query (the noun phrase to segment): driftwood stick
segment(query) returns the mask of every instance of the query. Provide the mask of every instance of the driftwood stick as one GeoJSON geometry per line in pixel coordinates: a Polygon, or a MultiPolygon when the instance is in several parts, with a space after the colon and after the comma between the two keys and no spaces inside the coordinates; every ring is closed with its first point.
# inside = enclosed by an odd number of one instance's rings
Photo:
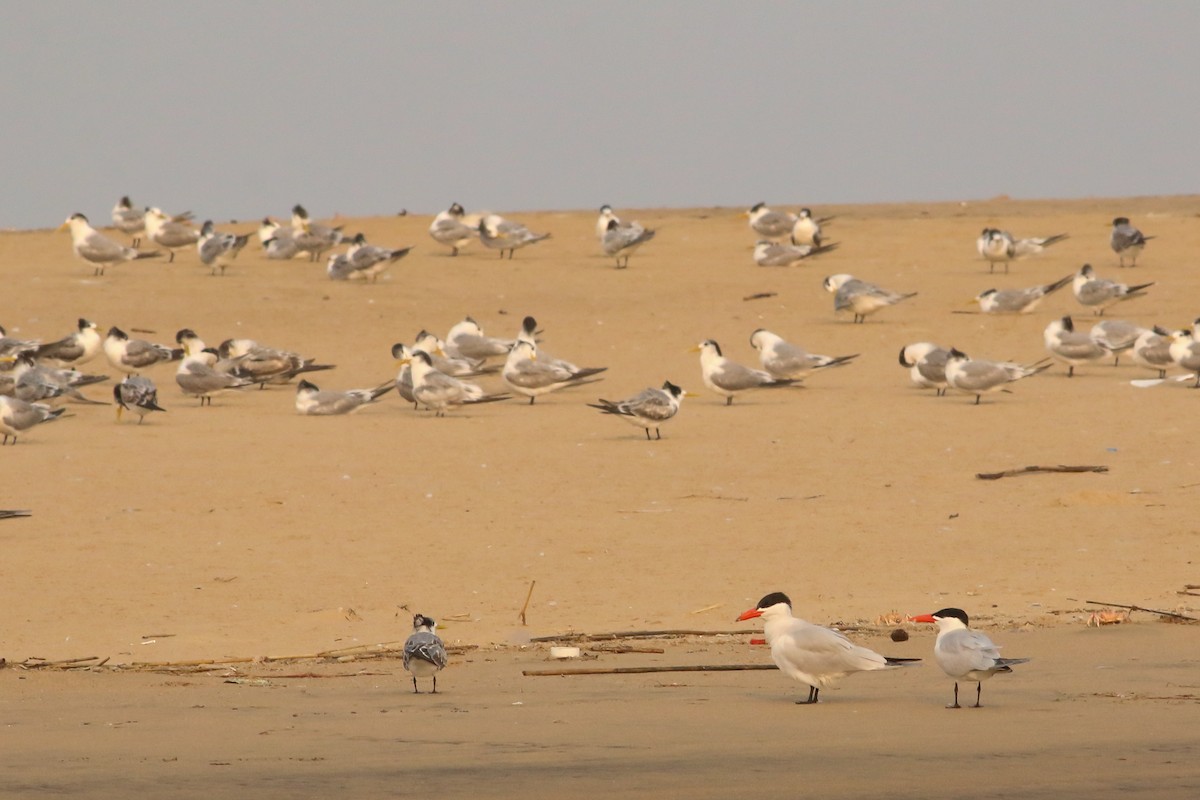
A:
{"type": "Polygon", "coordinates": [[[29,659],[19,665],[20,666],[27,669],[44,668],[60,668],[80,664],[91,661],[98,661],[99,657],[94,656],[54,661],[45,661],[29,659]]]}
{"type": "Polygon", "coordinates": [[[525,670],[521,673],[525,676],[560,676],[583,675],[659,673],[674,672],[708,672],[731,671],[770,670],[779,669],[773,664],[733,664],[731,665],[690,665],[600,668],[568,668],[548,670],[525,670]]]}
{"type": "Polygon", "coordinates": [[[1039,466],[1035,465],[992,473],[977,473],[975,478],[983,480],[996,480],[1001,478],[1036,473],[1108,473],[1108,467],[1101,465],[1073,465],[1039,466]]]}
{"type": "Polygon", "coordinates": [[[598,645],[587,648],[591,652],[610,654],[665,654],[664,648],[642,648],[625,645],[608,646],[602,645],[598,645]]]}
{"type": "Polygon", "coordinates": [[[664,630],[630,631],[594,634],[580,633],[569,633],[551,636],[533,637],[529,642],[580,641],[608,641],[618,639],[657,638],[671,638],[685,636],[745,635],[759,633],[755,630],[711,631],[678,629],[664,630]]]}
{"type": "Polygon", "coordinates": [[[1185,620],[1190,621],[1200,621],[1196,618],[1172,612],[1152,609],[1134,605],[1129,605],[1114,603],[1110,603],[1099,601],[1085,600],[1084,602],[1088,604],[1108,606],[1117,608],[1121,608],[1133,611],[1142,611],[1185,620]]]}
{"type": "Polygon", "coordinates": [[[519,618],[522,626],[527,626],[526,617],[526,613],[536,584],[536,580],[532,580],[527,595],[527,596],[519,614],[519,618]]]}

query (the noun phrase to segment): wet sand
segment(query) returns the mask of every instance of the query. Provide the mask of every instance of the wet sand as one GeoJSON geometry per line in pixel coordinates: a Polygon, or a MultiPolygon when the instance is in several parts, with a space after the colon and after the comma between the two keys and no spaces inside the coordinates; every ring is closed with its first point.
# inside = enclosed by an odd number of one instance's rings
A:
{"type": "MultiPolygon", "coordinates": [[[[608,366],[603,382],[539,398],[454,411],[444,420],[410,410],[393,394],[351,418],[300,418],[289,386],[218,397],[210,409],[179,395],[170,365],[151,370],[168,413],[118,425],[111,408],[78,406],[4,450],[3,508],[32,508],[33,518],[3,521],[5,622],[0,655],[13,662],[97,656],[118,664],[295,655],[403,639],[414,610],[443,619],[447,643],[478,645],[443,672],[441,696],[415,696],[399,662],[253,664],[205,675],[5,670],[10,796],[60,792],[108,797],[135,787],[167,797],[238,791],[281,798],[346,787],[357,797],[425,792],[486,797],[612,788],[637,796],[763,795],[1097,797],[1120,790],[1155,797],[1196,796],[1196,627],[1160,624],[1149,613],[1105,630],[1082,627],[1095,599],[1198,614],[1182,587],[1198,583],[1193,391],[1129,386],[1152,373],[1132,365],[1053,368],[983,402],[914,389],[895,357],[901,345],[927,339],[979,357],[1040,360],[1044,325],[1067,312],[1091,326],[1066,289],[1021,318],[962,313],[980,290],[1048,283],[1090,261],[1101,276],[1156,286],[1106,317],[1183,327],[1200,314],[1196,197],[824,208],[839,250],[791,269],[754,267],[751,233],[735,209],[623,211],[660,231],[620,272],[598,251],[591,212],[512,215],[555,236],[504,261],[478,247],[452,259],[426,236],[427,216],[344,221],[380,245],[418,247],[375,286],[329,283],[322,264],[268,261],[249,248],[224,278],[210,277],[193,255],[113,267],[103,279],[72,257],[67,234],[44,231],[0,234],[5,326],[11,335],[57,339],[81,316],[165,343],[189,326],[212,344],[237,335],[296,350],[339,366],[314,378],[324,388],[368,387],[395,376],[389,347],[425,328],[441,333],[469,313],[492,335],[513,336],[526,313],[538,317],[544,350],[588,366],[608,366]],[[961,605],[1012,655],[1035,660],[984,685],[985,709],[944,710],[952,685],[934,665],[853,678],[815,709],[791,704],[802,688],[775,672],[524,678],[521,669],[544,667],[544,648],[520,649],[528,637],[574,631],[686,628],[736,630],[733,617],[770,590],[788,591],[800,617],[859,626],[890,610],[916,614],[961,605]],[[762,326],[824,354],[862,353],[854,365],[811,376],[803,387],[746,394],[729,407],[702,386],[693,344],[714,337],[736,361],[755,362],[748,334],[762,326]],[[668,378],[694,393],[657,442],[583,404],[626,396],[668,378]],[[820,279],[843,271],[917,296],[856,326],[835,317],[820,279]],[[990,224],[1027,236],[1069,232],[1072,238],[995,276],[974,252],[975,236],[990,224]],[[1119,270],[1107,243],[1110,218],[1121,214],[1154,236],[1135,269],[1119,270]],[[1033,464],[1104,464],[1108,473],[976,480],[973,475],[1033,464]],[[226,677],[265,677],[270,684],[223,684],[226,677]],[[524,628],[516,615],[536,580],[524,628]],[[383,673],[326,679],[284,675],[383,673]]],[[[743,637],[665,641],[663,656],[602,655],[603,665],[770,661],[743,637]]],[[[934,631],[916,628],[907,644],[855,634],[892,655],[930,657],[934,631]]],[[[84,392],[108,400],[111,383],[84,392]]]]}

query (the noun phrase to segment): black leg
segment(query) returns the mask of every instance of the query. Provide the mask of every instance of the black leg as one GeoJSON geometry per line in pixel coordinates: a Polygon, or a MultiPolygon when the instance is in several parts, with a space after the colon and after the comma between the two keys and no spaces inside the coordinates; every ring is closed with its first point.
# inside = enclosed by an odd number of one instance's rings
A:
{"type": "Polygon", "coordinates": [[[650,432],[649,428],[646,428],[645,430],[647,441],[651,440],[650,432]]]}
{"type": "Polygon", "coordinates": [[[1073,377],[1073,371],[1074,367],[1073,365],[1069,365],[1068,370],[1068,378],[1073,377]]]}
{"type": "Polygon", "coordinates": [[[417,680],[415,676],[415,674],[412,678],[414,689],[414,693],[419,693],[419,690],[417,686],[417,680]]]}
{"type": "Polygon", "coordinates": [[[536,397],[537,396],[532,396],[531,395],[529,404],[532,406],[534,404],[536,397]]]}
{"type": "Polygon", "coordinates": [[[726,404],[727,406],[731,406],[733,401],[733,397],[729,396],[728,398],[727,396],[726,404]]]}
{"type": "Polygon", "coordinates": [[[977,682],[977,699],[976,703],[973,707],[977,708],[981,707],[980,699],[981,697],[981,682],[977,682]]]}
{"type": "Polygon", "coordinates": [[[947,708],[956,709],[961,708],[958,702],[958,684],[959,683],[955,682],[954,687],[954,701],[952,705],[947,706],[947,708]]]}
{"type": "Polygon", "coordinates": [[[661,440],[661,435],[660,431],[657,427],[655,430],[656,436],[656,440],[661,440]]]}
{"type": "Polygon", "coordinates": [[[797,704],[805,705],[810,704],[816,704],[818,700],[819,689],[815,687],[810,686],[808,698],[805,700],[798,700],[794,702],[797,704]]]}
{"type": "Polygon", "coordinates": [[[437,682],[436,675],[436,674],[432,677],[433,682],[433,686],[432,693],[437,693],[436,682],[437,682]]]}

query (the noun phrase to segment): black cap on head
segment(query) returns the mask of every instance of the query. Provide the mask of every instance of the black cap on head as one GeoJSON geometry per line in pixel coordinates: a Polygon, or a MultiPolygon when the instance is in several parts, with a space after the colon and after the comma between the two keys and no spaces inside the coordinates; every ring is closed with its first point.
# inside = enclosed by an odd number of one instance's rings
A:
{"type": "Polygon", "coordinates": [[[132,207],[131,199],[127,196],[122,196],[119,202],[119,206],[122,208],[128,209],[132,207]]]}
{"type": "Polygon", "coordinates": [[[522,323],[522,328],[525,333],[531,335],[536,332],[537,324],[536,319],[531,316],[525,316],[522,323]]]}
{"type": "Polygon", "coordinates": [[[391,349],[391,353],[394,358],[400,358],[405,346],[403,343],[395,343],[391,349]]]}
{"type": "Polygon", "coordinates": [[[959,358],[968,358],[968,355],[954,347],[952,347],[948,354],[948,359],[959,358]]]}
{"type": "Polygon", "coordinates": [[[127,334],[123,331],[115,326],[112,326],[107,333],[107,337],[108,336],[120,339],[128,339],[127,334]]]}
{"type": "Polygon", "coordinates": [[[791,608],[791,602],[789,597],[785,594],[781,592],[773,592],[763,597],[758,603],[756,608],[761,610],[780,603],[786,604],[791,608]]]}
{"type": "Polygon", "coordinates": [[[1123,217],[1118,217],[1114,218],[1113,222],[1113,226],[1125,224],[1129,224],[1129,218],[1121,216],[1123,217]]]}
{"type": "Polygon", "coordinates": [[[765,202],[760,202],[751,207],[750,212],[756,212],[765,207],[765,202]]]}
{"type": "Polygon", "coordinates": [[[297,391],[317,391],[318,387],[314,384],[302,378],[297,385],[297,391]]]}
{"type": "Polygon", "coordinates": [[[661,388],[670,394],[675,397],[679,397],[683,392],[682,388],[672,383],[669,380],[664,382],[661,388]]]}
{"type": "Polygon", "coordinates": [[[185,338],[197,338],[197,336],[193,330],[186,328],[178,330],[175,337],[176,343],[182,344],[185,338]]]}
{"type": "Polygon", "coordinates": [[[307,218],[308,215],[307,212],[302,205],[298,204],[292,208],[292,213],[302,218],[307,218]]]}
{"type": "Polygon", "coordinates": [[[414,615],[413,620],[413,629],[421,627],[434,627],[436,624],[435,620],[422,614],[419,613],[414,615]]]}
{"type": "Polygon", "coordinates": [[[421,361],[428,366],[432,366],[432,359],[430,355],[424,351],[418,350],[411,354],[413,358],[421,361]]]}
{"type": "Polygon", "coordinates": [[[711,345],[718,355],[719,356],[723,356],[720,346],[715,340],[709,339],[703,342],[702,345],[711,345]]]}
{"type": "Polygon", "coordinates": [[[1069,316],[1065,316],[1061,318],[1061,323],[1064,329],[1067,331],[1073,332],[1074,330],[1073,319],[1069,316]]]}
{"type": "Polygon", "coordinates": [[[968,616],[963,610],[956,608],[945,608],[933,613],[932,616],[936,618],[957,618],[965,625],[969,625],[968,616]]]}

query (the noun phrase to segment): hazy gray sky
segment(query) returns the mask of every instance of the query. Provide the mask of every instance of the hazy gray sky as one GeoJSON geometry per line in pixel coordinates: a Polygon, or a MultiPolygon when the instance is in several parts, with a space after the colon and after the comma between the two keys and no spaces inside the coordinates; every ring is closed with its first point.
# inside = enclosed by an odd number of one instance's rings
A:
{"type": "Polygon", "coordinates": [[[1199,2],[861,3],[570,2],[444,3],[76,2],[19,3],[6,1],[0,40],[0,99],[4,173],[0,227],[47,227],[79,210],[105,223],[117,197],[219,219],[282,215],[301,201],[315,217],[437,211],[454,201],[495,210],[570,208],[821,203],[981,198],[1003,193],[1022,198],[1191,193],[1200,189],[1199,2]]]}

